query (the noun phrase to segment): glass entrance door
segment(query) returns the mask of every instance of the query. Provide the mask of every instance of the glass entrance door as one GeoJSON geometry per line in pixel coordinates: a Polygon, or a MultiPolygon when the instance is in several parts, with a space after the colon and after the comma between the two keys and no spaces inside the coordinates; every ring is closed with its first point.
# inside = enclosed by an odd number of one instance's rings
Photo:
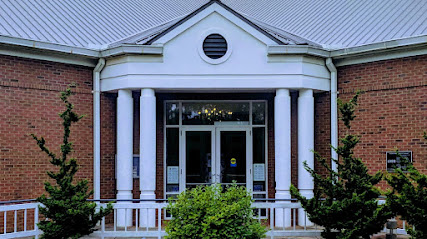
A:
{"type": "Polygon", "coordinates": [[[184,174],[185,182],[185,188],[191,188],[195,187],[199,185],[208,185],[213,183],[214,179],[213,177],[215,169],[212,162],[214,157],[212,157],[214,152],[212,149],[213,139],[214,135],[212,130],[189,130],[184,132],[184,142],[185,148],[184,152],[185,168],[184,174]]]}
{"type": "Polygon", "coordinates": [[[245,186],[249,189],[252,189],[252,178],[251,174],[252,154],[251,148],[252,142],[250,139],[250,129],[246,127],[225,128],[223,127],[213,127],[210,129],[191,129],[183,131],[183,153],[182,158],[184,162],[183,181],[184,188],[193,188],[199,185],[209,185],[214,183],[218,183],[222,185],[227,185],[231,184],[235,181],[239,185],[245,186]]]}
{"type": "Polygon", "coordinates": [[[228,185],[234,182],[238,185],[241,185],[250,188],[247,183],[251,181],[249,177],[250,175],[250,156],[250,142],[249,138],[250,131],[244,128],[238,129],[217,128],[216,137],[216,159],[217,183],[224,185],[228,185]]]}

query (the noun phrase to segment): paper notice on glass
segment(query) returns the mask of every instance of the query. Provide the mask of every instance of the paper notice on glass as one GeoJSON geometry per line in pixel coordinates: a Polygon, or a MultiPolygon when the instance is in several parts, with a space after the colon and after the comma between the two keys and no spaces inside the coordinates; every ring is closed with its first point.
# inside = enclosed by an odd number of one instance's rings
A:
{"type": "Polygon", "coordinates": [[[167,169],[167,184],[178,184],[179,182],[179,166],[168,166],[167,169]]]}
{"type": "Polygon", "coordinates": [[[254,168],[253,172],[254,170],[253,180],[256,181],[265,181],[265,165],[263,164],[254,164],[253,166],[254,168]]]}

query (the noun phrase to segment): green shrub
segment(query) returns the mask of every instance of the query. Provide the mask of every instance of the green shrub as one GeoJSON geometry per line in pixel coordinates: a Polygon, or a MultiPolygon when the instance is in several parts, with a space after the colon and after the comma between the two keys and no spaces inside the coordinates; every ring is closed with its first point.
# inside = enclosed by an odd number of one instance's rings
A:
{"type": "Polygon", "coordinates": [[[172,215],[172,220],[167,223],[166,231],[169,239],[193,238],[194,239],[199,238],[212,239],[237,238],[256,239],[264,237],[266,232],[266,228],[253,218],[253,211],[251,207],[252,199],[245,187],[240,187],[233,185],[223,190],[220,185],[213,185],[204,187],[200,186],[194,189],[185,191],[178,196],[176,201],[170,201],[167,209],[172,215]]]}
{"type": "MultiPolygon", "coordinates": [[[[389,174],[387,180],[393,190],[387,194],[387,203],[391,206],[392,210],[399,215],[411,225],[414,226],[414,230],[409,225],[408,232],[412,238],[420,239],[427,238],[427,175],[421,173],[410,163],[407,168],[407,174],[400,169],[396,169],[395,173],[389,174]]],[[[427,136],[425,133],[424,137],[427,141],[427,136]]]]}
{"type": "Polygon", "coordinates": [[[71,142],[69,142],[70,132],[70,128],[72,124],[77,122],[83,117],[76,114],[73,110],[73,106],[67,99],[72,95],[70,88],[65,91],[61,93],[61,100],[65,103],[66,109],[60,115],[63,121],[64,132],[63,135],[63,143],[60,149],[60,155],[58,156],[47,148],[45,139],[43,137],[39,138],[32,134],[32,136],[36,141],[40,149],[47,154],[50,159],[51,164],[57,167],[58,171],[48,171],[47,174],[55,183],[45,182],[45,189],[49,196],[44,194],[36,200],[44,205],[44,207],[39,207],[40,211],[48,220],[41,221],[37,225],[43,232],[41,239],[58,239],[79,238],[96,230],[94,228],[101,219],[112,211],[112,205],[110,204],[105,208],[96,209],[96,203],[86,201],[92,196],[93,192],[88,190],[88,180],[77,181],[74,185],[74,177],[78,170],[77,160],[74,158],[68,158],[69,154],[74,150],[71,142]]]}
{"type": "MultiPolygon", "coordinates": [[[[336,159],[332,159],[337,165],[338,171],[336,172],[330,167],[325,158],[321,157],[318,153],[314,153],[316,158],[326,170],[329,174],[327,178],[310,168],[305,164],[305,169],[311,174],[314,179],[315,184],[314,197],[310,199],[303,197],[295,186],[291,185],[291,194],[300,201],[304,209],[307,211],[309,219],[316,224],[324,227],[322,234],[323,238],[334,239],[356,239],[361,237],[369,239],[371,235],[381,230],[386,222],[393,215],[387,205],[378,205],[377,198],[382,194],[376,186],[384,176],[380,171],[373,175],[370,175],[367,168],[360,158],[355,157],[353,153],[356,146],[359,141],[359,137],[348,133],[345,137],[341,138],[341,145],[334,149],[340,157],[340,162],[336,159]]],[[[348,102],[338,101],[342,121],[349,132],[351,127],[351,122],[355,117],[354,113],[359,93],[348,102]]]]}

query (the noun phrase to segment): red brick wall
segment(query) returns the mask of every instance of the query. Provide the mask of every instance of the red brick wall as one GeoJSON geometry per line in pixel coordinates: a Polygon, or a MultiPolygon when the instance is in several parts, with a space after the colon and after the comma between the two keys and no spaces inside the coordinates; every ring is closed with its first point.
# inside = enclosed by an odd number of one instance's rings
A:
{"type": "MultiPolygon", "coordinates": [[[[322,92],[314,95],[315,101],[315,128],[314,126],[315,132],[314,131],[315,139],[315,151],[319,152],[321,156],[328,159],[327,161],[330,165],[331,150],[330,149],[331,138],[330,125],[330,96],[329,92],[322,92]]],[[[326,169],[315,159],[315,168],[317,172],[326,175],[326,169]]]]}
{"type": "Polygon", "coordinates": [[[116,198],[116,191],[115,168],[116,140],[116,110],[117,94],[111,93],[102,93],[101,96],[101,198],[105,199],[109,199],[116,198]]]}
{"type": "MultiPolygon", "coordinates": [[[[413,151],[414,165],[423,172],[427,174],[427,144],[422,138],[423,131],[427,131],[427,55],[412,57],[341,67],[338,70],[338,81],[339,97],[344,100],[350,99],[354,94],[354,90],[362,90],[366,92],[361,94],[356,113],[357,117],[354,121],[350,133],[360,135],[361,139],[355,151],[355,155],[361,158],[368,166],[371,173],[381,170],[386,172],[386,151],[393,151],[397,148],[402,151],[413,151]]],[[[345,127],[340,123],[340,138],[345,134],[345,127]]]]}
{"type": "Polygon", "coordinates": [[[71,139],[74,143],[75,152],[72,156],[77,157],[80,167],[77,178],[87,178],[92,183],[92,156],[92,68],[76,66],[57,63],[6,56],[0,56],[0,200],[25,199],[38,197],[43,191],[43,182],[47,180],[46,170],[53,170],[46,155],[40,151],[35,142],[29,135],[33,133],[46,139],[48,147],[58,154],[62,138],[62,126],[58,113],[64,110],[58,93],[71,83],[78,85],[72,90],[77,93],[70,98],[74,104],[76,112],[85,116],[80,122],[72,127],[71,139]]]}
{"type": "MultiPolygon", "coordinates": [[[[0,201],[9,200],[35,198],[44,192],[43,184],[48,178],[45,171],[55,169],[50,164],[47,156],[39,150],[35,142],[29,135],[33,133],[46,139],[48,148],[59,154],[59,146],[62,140],[62,125],[58,113],[64,110],[63,104],[59,98],[60,92],[73,82],[77,86],[71,90],[75,93],[70,99],[75,107],[75,112],[86,116],[71,128],[71,138],[75,151],[72,156],[77,158],[80,168],[77,175],[78,179],[88,179],[92,189],[93,165],[93,123],[92,68],[45,61],[0,55],[0,201]]],[[[115,94],[102,94],[101,101],[101,175],[101,190],[104,198],[115,197],[114,161],[115,147],[115,111],[116,98],[115,94]]]]}
{"type": "MultiPolygon", "coordinates": [[[[291,183],[296,186],[298,186],[298,103],[298,92],[292,92],[291,95],[291,183]]],[[[273,197],[271,198],[274,198],[274,194],[273,197]]]]}
{"type": "MultiPolygon", "coordinates": [[[[87,179],[92,189],[93,167],[93,123],[92,68],[23,58],[0,55],[0,201],[35,198],[44,193],[43,183],[50,178],[46,175],[46,170],[56,170],[49,162],[49,158],[41,152],[30,135],[32,133],[45,138],[50,149],[58,154],[60,145],[62,141],[62,121],[57,114],[65,110],[63,103],[59,98],[60,94],[71,82],[77,85],[71,90],[75,93],[70,99],[74,105],[76,113],[86,116],[71,128],[71,138],[75,151],[71,156],[76,157],[80,166],[76,179],[87,179]]],[[[101,94],[101,190],[103,198],[115,198],[114,162],[115,148],[115,114],[116,94],[101,94]]],[[[9,219],[13,220],[13,215],[10,215],[9,219]]],[[[32,229],[30,223],[28,229],[32,229]]]]}

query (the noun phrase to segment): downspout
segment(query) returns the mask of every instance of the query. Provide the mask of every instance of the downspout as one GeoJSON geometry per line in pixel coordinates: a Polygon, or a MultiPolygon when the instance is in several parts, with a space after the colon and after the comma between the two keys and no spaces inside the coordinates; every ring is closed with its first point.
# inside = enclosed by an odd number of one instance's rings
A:
{"type": "MultiPolygon", "coordinates": [[[[331,93],[331,147],[332,145],[331,152],[331,158],[336,159],[338,159],[338,155],[335,151],[333,148],[336,148],[338,147],[338,125],[337,102],[337,70],[331,58],[327,58],[326,61],[326,65],[331,74],[331,81],[330,85],[331,93]]],[[[331,166],[332,170],[337,171],[337,167],[336,163],[332,160],[331,161],[331,166]]]]}
{"type": "Polygon", "coordinates": [[[101,164],[100,156],[101,158],[100,151],[100,138],[101,136],[100,121],[100,73],[105,65],[105,58],[100,58],[93,72],[93,117],[94,123],[93,121],[94,127],[93,134],[94,142],[94,177],[93,181],[94,193],[94,199],[99,201],[100,197],[100,162],[101,164]]]}

